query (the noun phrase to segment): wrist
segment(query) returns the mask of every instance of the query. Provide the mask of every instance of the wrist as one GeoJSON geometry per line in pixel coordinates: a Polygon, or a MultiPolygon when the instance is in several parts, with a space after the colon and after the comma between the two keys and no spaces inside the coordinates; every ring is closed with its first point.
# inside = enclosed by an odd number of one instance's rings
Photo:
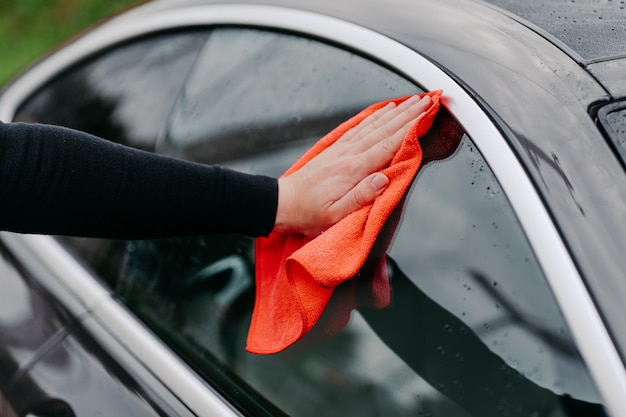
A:
{"type": "Polygon", "coordinates": [[[275,223],[272,232],[285,233],[293,232],[292,227],[293,229],[292,213],[293,209],[291,208],[289,182],[283,177],[278,179],[278,198],[275,223]]]}

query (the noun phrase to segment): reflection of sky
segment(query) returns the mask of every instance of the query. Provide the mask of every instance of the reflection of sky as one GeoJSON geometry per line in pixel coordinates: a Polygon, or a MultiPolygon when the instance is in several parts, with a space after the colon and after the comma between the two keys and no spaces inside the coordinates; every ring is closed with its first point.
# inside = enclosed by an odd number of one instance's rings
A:
{"type": "Polygon", "coordinates": [[[374,384],[382,391],[382,396],[388,399],[389,406],[403,410],[424,410],[423,403],[428,404],[443,415],[447,416],[464,417],[468,415],[461,409],[423,379],[416,377],[415,372],[404,363],[401,358],[391,354],[389,349],[368,326],[358,314],[354,314],[348,331],[354,331],[358,338],[353,351],[354,356],[353,360],[356,365],[352,370],[357,378],[365,379],[374,384]],[[415,397],[418,392],[420,397],[415,397]],[[367,363],[366,367],[361,365],[367,363]]]}
{"type": "Polygon", "coordinates": [[[469,417],[466,413],[419,376],[386,346],[358,314],[354,314],[349,327],[334,337],[302,353],[286,359],[270,355],[247,355],[237,368],[237,372],[267,398],[276,404],[290,416],[305,417],[336,415],[347,417],[378,416],[393,417],[423,415],[437,415],[452,417],[469,417]]]}
{"type": "Polygon", "coordinates": [[[194,59],[206,36],[193,33],[183,33],[176,36],[171,35],[161,38],[156,37],[148,42],[140,42],[117,50],[105,59],[98,61],[88,76],[89,86],[95,90],[99,96],[114,100],[117,104],[114,115],[115,121],[124,126],[128,136],[138,139],[147,145],[154,143],[171,105],[177,94],[194,59]]]}
{"type": "Polygon", "coordinates": [[[266,175],[276,177],[280,176],[288,169],[292,162],[294,162],[315,142],[312,140],[308,140],[299,145],[286,147],[274,151],[256,155],[252,158],[247,158],[231,161],[228,164],[229,167],[236,170],[249,173],[266,175]]]}
{"type": "Polygon", "coordinates": [[[188,84],[174,110],[168,138],[179,145],[216,136],[237,129],[253,129],[257,126],[276,125],[278,120],[287,120],[295,123],[312,116],[321,117],[363,107],[377,101],[415,91],[415,87],[401,78],[361,57],[316,41],[268,32],[236,29],[223,29],[214,32],[201,55],[188,84]]]}

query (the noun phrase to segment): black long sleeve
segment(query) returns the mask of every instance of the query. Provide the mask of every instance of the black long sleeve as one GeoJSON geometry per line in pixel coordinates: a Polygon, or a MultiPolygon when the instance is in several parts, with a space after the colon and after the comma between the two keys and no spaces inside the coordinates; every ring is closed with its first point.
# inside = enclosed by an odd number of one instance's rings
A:
{"type": "Polygon", "coordinates": [[[253,236],[267,235],[274,225],[278,196],[277,180],[273,178],[244,174],[221,167],[198,164],[153,154],[119,145],[78,131],[49,125],[0,122],[0,229],[14,232],[131,239],[215,233],[241,233],[253,236]]]}

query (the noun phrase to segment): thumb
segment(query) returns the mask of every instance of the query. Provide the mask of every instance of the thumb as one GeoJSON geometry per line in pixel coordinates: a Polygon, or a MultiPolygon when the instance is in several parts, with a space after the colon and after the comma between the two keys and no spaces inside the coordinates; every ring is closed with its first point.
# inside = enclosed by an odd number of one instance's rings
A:
{"type": "Polygon", "coordinates": [[[334,203],[333,208],[335,212],[334,218],[341,219],[355,211],[372,203],[378,196],[382,194],[389,184],[389,180],[387,176],[380,172],[375,172],[362,180],[341,198],[334,203]]]}

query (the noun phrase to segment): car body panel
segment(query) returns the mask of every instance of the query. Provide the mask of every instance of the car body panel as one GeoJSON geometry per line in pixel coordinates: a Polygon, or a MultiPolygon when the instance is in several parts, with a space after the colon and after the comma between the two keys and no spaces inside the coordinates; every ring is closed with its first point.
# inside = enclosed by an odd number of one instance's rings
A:
{"type": "Polygon", "coordinates": [[[86,318],[75,326],[74,330],[63,337],[42,354],[41,358],[17,379],[7,394],[16,400],[12,405],[17,413],[21,415],[31,412],[46,415],[65,415],[70,416],[93,415],[174,416],[189,417],[193,416],[189,409],[173,396],[171,392],[163,387],[152,375],[123,349],[91,318],[86,318]]]}
{"type": "Polygon", "coordinates": [[[1,246],[2,257],[0,279],[2,290],[0,297],[0,339],[2,343],[2,349],[0,353],[1,389],[8,390],[26,369],[38,360],[42,353],[58,340],[70,333],[77,318],[86,314],[86,309],[82,308],[75,298],[69,295],[58,282],[52,281],[53,289],[42,286],[38,274],[26,266],[31,263],[10,253],[5,246],[1,246]]]}
{"type": "Polygon", "coordinates": [[[526,0],[522,2],[514,0],[486,0],[491,3],[506,10],[519,21],[523,22],[531,28],[545,33],[547,38],[555,38],[572,49],[572,57],[577,56],[580,62],[607,58],[611,56],[618,56],[626,54],[626,9],[622,1],[613,1],[599,2],[592,0],[577,0],[569,2],[556,0],[526,0]]]}
{"type": "Polygon", "coordinates": [[[46,245],[47,237],[5,234],[2,239],[13,255],[11,265],[17,265],[20,273],[15,275],[8,264],[1,275],[4,301],[0,313],[2,349],[0,368],[3,374],[0,382],[8,381],[0,389],[12,400],[10,406],[19,415],[34,414],[71,416],[89,414],[115,406],[122,414],[131,411],[138,416],[172,415],[188,417],[194,415],[178,400],[141,364],[112,338],[92,317],[93,311],[107,299],[112,300],[110,293],[83,270],[71,262],[69,255],[57,245],[46,245]],[[31,249],[39,246],[44,257],[38,259],[36,250],[31,249]],[[21,238],[31,239],[26,246],[21,238]],[[74,397],[68,397],[67,393],[74,393],[74,397]],[[58,279],[57,273],[66,279],[58,279]]]}

